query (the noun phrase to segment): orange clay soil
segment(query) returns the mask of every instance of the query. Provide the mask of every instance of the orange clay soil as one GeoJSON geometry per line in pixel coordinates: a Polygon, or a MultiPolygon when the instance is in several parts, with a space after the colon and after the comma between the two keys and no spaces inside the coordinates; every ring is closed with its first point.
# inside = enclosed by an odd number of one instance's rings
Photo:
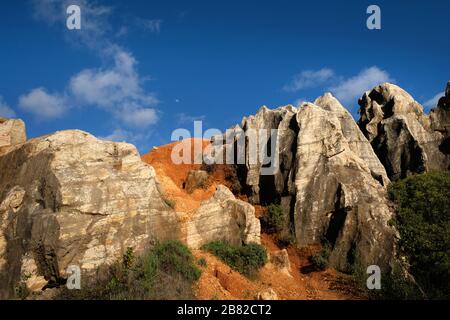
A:
{"type": "MultiPolygon", "coordinates": [[[[214,299],[225,300],[232,300],[237,299],[252,300],[257,298],[258,292],[273,289],[280,300],[356,300],[367,299],[366,295],[361,291],[357,289],[355,284],[350,277],[330,269],[318,272],[309,270],[311,266],[307,258],[319,248],[311,248],[300,250],[291,246],[288,250],[291,268],[290,275],[280,271],[270,263],[263,267],[254,279],[249,279],[229,267],[214,256],[199,250],[194,251],[194,255],[197,259],[204,258],[207,263],[206,267],[201,267],[202,273],[200,280],[196,284],[194,290],[197,299],[204,300],[214,299]]],[[[269,253],[280,249],[274,242],[272,236],[262,233],[262,243],[269,253]]]]}
{"type": "Polygon", "coordinates": [[[206,189],[197,189],[191,195],[184,190],[183,185],[187,177],[189,171],[194,170],[201,170],[201,164],[174,164],[171,160],[172,149],[177,145],[181,143],[187,144],[191,149],[191,159],[199,159],[201,154],[194,154],[194,141],[202,145],[202,152],[211,142],[199,139],[188,139],[181,142],[177,142],[152,149],[148,154],[142,156],[142,160],[152,166],[155,170],[163,193],[166,198],[175,201],[175,211],[188,213],[193,211],[199,207],[202,201],[206,200],[212,197],[216,189],[217,185],[222,184],[229,187],[230,183],[225,179],[229,170],[226,165],[216,165],[213,173],[210,178],[209,185],[206,189]]]}
{"type": "MultiPolygon", "coordinates": [[[[206,267],[201,267],[203,272],[194,289],[197,299],[219,299],[223,300],[240,299],[255,299],[259,292],[272,288],[277,294],[279,299],[300,299],[304,300],[323,299],[332,299],[336,300],[349,299],[367,299],[366,295],[357,289],[350,277],[331,269],[319,272],[312,271],[308,258],[319,249],[313,247],[300,250],[294,247],[289,247],[288,250],[291,268],[290,275],[278,270],[269,262],[254,279],[249,279],[233,270],[214,256],[201,250],[194,250],[195,259],[205,258],[207,264],[206,267]]],[[[231,183],[227,179],[229,168],[224,165],[217,165],[210,178],[209,188],[195,190],[192,194],[188,194],[183,188],[188,172],[201,169],[201,164],[187,164],[175,165],[171,160],[172,148],[181,142],[175,142],[154,149],[142,157],[143,161],[153,166],[165,197],[175,201],[175,209],[179,212],[190,213],[199,207],[201,202],[210,198],[214,194],[217,185],[222,184],[230,187],[231,183]]],[[[261,244],[266,247],[268,253],[280,250],[270,235],[261,234],[261,244]]],[[[256,216],[260,218],[265,212],[265,208],[258,205],[255,209],[256,216]]],[[[194,139],[190,139],[182,142],[190,144],[191,150],[191,155],[194,155],[194,139]]],[[[201,143],[203,149],[208,145],[210,141],[200,140],[195,140],[201,143]]],[[[236,195],[240,199],[246,201],[246,196],[236,195]]]]}

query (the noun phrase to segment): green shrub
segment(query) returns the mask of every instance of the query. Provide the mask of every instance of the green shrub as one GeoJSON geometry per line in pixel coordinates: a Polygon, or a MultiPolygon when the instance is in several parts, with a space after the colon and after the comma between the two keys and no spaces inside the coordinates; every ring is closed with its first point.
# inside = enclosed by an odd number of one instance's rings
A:
{"type": "Polygon", "coordinates": [[[254,276],[267,262],[267,253],[265,248],[258,244],[250,244],[242,246],[234,246],[225,242],[217,241],[209,243],[202,248],[216,256],[236,271],[248,277],[254,276]]]}
{"type": "Polygon", "coordinates": [[[291,230],[289,221],[288,216],[284,211],[281,205],[277,204],[270,204],[267,208],[266,214],[262,217],[261,221],[263,230],[267,233],[271,234],[275,234],[274,239],[278,246],[283,247],[281,248],[287,247],[295,243],[295,239],[294,232],[291,230]]]}
{"type": "Polygon", "coordinates": [[[236,165],[231,165],[227,167],[228,171],[227,169],[225,176],[225,179],[231,183],[230,189],[232,193],[237,195],[242,193],[242,189],[243,189],[237,173],[237,169],[236,165]]]}
{"type": "Polygon", "coordinates": [[[197,263],[198,263],[199,266],[203,267],[207,267],[207,262],[205,258],[200,258],[197,263]]]}
{"type": "Polygon", "coordinates": [[[430,173],[412,176],[392,184],[388,188],[389,197],[396,204],[396,215],[392,222],[398,230],[401,237],[399,241],[400,249],[408,258],[410,265],[410,270],[419,285],[430,299],[450,299],[450,188],[450,172],[441,172],[439,173],[430,173]]]}
{"type": "Polygon", "coordinates": [[[193,299],[192,284],[199,279],[201,272],[195,264],[195,260],[188,248],[179,241],[168,241],[157,245],[140,257],[135,257],[131,248],[127,249],[122,261],[98,270],[96,275],[82,280],[82,290],[69,290],[61,287],[60,294],[55,298],[60,299],[115,300],[130,300],[189,299],[193,299]]]}
{"type": "Polygon", "coordinates": [[[310,257],[310,261],[315,269],[319,271],[325,270],[328,266],[331,249],[330,244],[327,242],[323,242],[322,246],[320,251],[314,255],[310,257]]]}
{"type": "Polygon", "coordinates": [[[285,227],[287,223],[286,218],[284,211],[281,206],[282,205],[276,204],[270,204],[267,208],[267,213],[264,215],[262,220],[265,231],[269,233],[277,233],[282,231],[285,227]]]}

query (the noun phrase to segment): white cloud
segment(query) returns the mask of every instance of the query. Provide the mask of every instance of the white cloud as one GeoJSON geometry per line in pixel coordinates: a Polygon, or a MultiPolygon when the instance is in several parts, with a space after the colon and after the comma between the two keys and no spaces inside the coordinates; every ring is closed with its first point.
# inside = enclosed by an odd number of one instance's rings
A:
{"type": "Polygon", "coordinates": [[[334,71],[328,68],[324,68],[319,70],[307,70],[300,73],[294,76],[289,83],[284,86],[282,89],[288,92],[296,92],[303,89],[316,87],[324,84],[331,80],[335,75],[334,71]]]}
{"type": "Polygon", "coordinates": [[[133,135],[132,134],[131,132],[124,130],[120,128],[116,128],[110,135],[103,137],[99,137],[99,139],[110,141],[120,142],[129,141],[131,140],[133,135]]]}
{"type": "MultiPolygon", "coordinates": [[[[144,129],[148,130],[148,126],[156,123],[158,119],[158,112],[155,108],[159,102],[153,93],[146,91],[143,85],[146,79],[139,74],[137,68],[137,62],[132,53],[127,51],[114,43],[113,39],[127,34],[129,27],[119,26],[115,31],[110,21],[113,11],[113,7],[100,5],[94,2],[85,0],[33,0],[34,18],[47,22],[49,25],[60,24],[65,26],[67,5],[75,4],[81,6],[82,18],[81,30],[74,32],[65,32],[65,36],[73,43],[78,43],[94,51],[101,59],[105,67],[84,69],[71,77],[64,92],[57,94],[49,94],[47,90],[43,88],[34,89],[31,93],[20,98],[20,104],[23,109],[46,118],[57,117],[65,111],[70,103],[70,107],[93,107],[102,109],[112,114],[114,118],[128,126],[134,126],[134,130],[144,129]]],[[[160,32],[161,20],[147,20],[141,19],[141,26],[155,32],[160,32]]]]}
{"type": "Polygon", "coordinates": [[[432,98],[428,100],[423,103],[423,106],[427,108],[432,108],[436,107],[441,97],[445,96],[445,92],[441,92],[437,94],[432,98]]]}
{"type": "Polygon", "coordinates": [[[157,122],[158,118],[156,110],[148,108],[136,108],[130,107],[132,108],[124,108],[121,115],[124,122],[130,126],[141,128],[146,127],[157,122]]]}
{"type": "Polygon", "coordinates": [[[294,102],[294,106],[300,106],[304,103],[309,101],[308,99],[304,98],[300,98],[298,99],[294,102]]]}
{"type": "Polygon", "coordinates": [[[15,112],[4,100],[2,96],[0,96],[0,117],[11,118],[17,117],[15,112]]]}
{"type": "Polygon", "coordinates": [[[47,119],[57,118],[63,115],[68,108],[68,106],[64,97],[58,94],[50,94],[43,88],[38,88],[33,90],[29,93],[25,95],[19,96],[19,107],[24,110],[42,118],[47,119]]]}
{"type": "Polygon", "coordinates": [[[348,79],[344,80],[339,84],[328,89],[343,103],[350,103],[357,100],[364,92],[372,88],[381,83],[388,82],[395,82],[386,71],[382,70],[375,66],[371,67],[363,70],[357,75],[348,79]]]}
{"type": "Polygon", "coordinates": [[[71,42],[80,43],[93,49],[99,50],[103,47],[108,46],[109,42],[106,35],[112,32],[112,27],[108,20],[113,12],[113,8],[108,6],[103,6],[95,4],[86,0],[33,0],[33,15],[35,19],[45,22],[50,25],[59,24],[64,27],[60,30],[66,31],[65,26],[67,17],[66,10],[69,5],[76,5],[80,6],[82,14],[82,22],[81,29],[76,32],[65,32],[65,34],[71,42]]]}
{"type": "Polygon", "coordinates": [[[195,121],[204,121],[206,117],[205,115],[196,116],[192,116],[185,113],[179,113],[175,115],[176,122],[178,125],[185,124],[189,124],[194,122],[195,121]]]}
{"type": "Polygon", "coordinates": [[[135,67],[137,63],[133,56],[119,48],[115,48],[114,65],[110,68],[105,70],[99,69],[87,69],[82,71],[70,79],[69,90],[70,94],[77,103],[82,105],[85,104],[102,108],[111,112],[119,119],[129,125],[144,127],[156,123],[157,119],[157,112],[154,108],[159,102],[154,94],[145,92],[141,85],[143,81],[136,71],[135,67]]]}

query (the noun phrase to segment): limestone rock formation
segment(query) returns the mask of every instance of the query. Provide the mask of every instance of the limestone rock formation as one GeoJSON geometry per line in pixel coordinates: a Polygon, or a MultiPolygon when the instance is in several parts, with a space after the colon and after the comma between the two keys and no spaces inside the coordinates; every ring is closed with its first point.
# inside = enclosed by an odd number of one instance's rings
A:
{"type": "Polygon", "coordinates": [[[136,148],[128,144],[101,141],[86,133],[79,131],[66,131],[31,140],[0,157],[0,294],[2,298],[9,295],[14,284],[20,279],[22,270],[25,265],[35,266],[36,276],[43,276],[49,283],[57,283],[63,279],[68,265],[77,265],[83,270],[93,270],[100,265],[112,262],[119,258],[129,246],[137,252],[142,251],[152,238],[162,239],[179,237],[179,226],[176,215],[164,202],[159,192],[153,168],[141,162],[136,148]]]}
{"type": "MultiPolygon", "coordinates": [[[[238,166],[244,188],[253,203],[280,203],[294,232],[299,247],[319,244],[326,239],[332,246],[330,264],[342,270],[348,269],[355,263],[366,265],[376,264],[385,269],[389,268],[395,252],[395,230],[387,224],[393,213],[389,207],[386,195],[386,185],[390,182],[386,171],[374,152],[370,144],[348,112],[329,92],[312,103],[303,104],[298,110],[291,106],[283,107],[273,110],[263,107],[255,115],[243,119],[241,131],[244,135],[251,129],[278,129],[277,141],[280,155],[278,172],[274,175],[261,175],[262,165],[258,162],[255,166],[247,163],[238,166]]],[[[245,151],[248,160],[249,146],[246,142],[245,151]]]]}
{"type": "Polygon", "coordinates": [[[329,93],[326,94],[316,99],[314,104],[329,112],[339,120],[343,136],[347,140],[350,150],[356,154],[360,158],[368,165],[373,177],[380,181],[383,185],[387,185],[389,182],[385,169],[375,153],[371,145],[358,127],[349,111],[343,107],[339,101],[329,93]]]}
{"type": "Polygon", "coordinates": [[[430,113],[431,125],[432,130],[437,133],[441,134],[442,138],[439,144],[439,149],[442,153],[446,155],[447,161],[447,169],[450,169],[450,80],[446,86],[445,95],[440,99],[436,108],[432,109],[430,113]]]}
{"type": "Polygon", "coordinates": [[[23,121],[18,119],[10,119],[0,118],[0,155],[4,154],[10,150],[15,146],[22,144],[26,141],[26,134],[25,125],[23,121]]]}
{"type": "Polygon", "coordinates": [[[311,103],[303,104],[296,116],[299,127],[297,142],[296,163],[297,170],[295,179],[296,199],[294,218],[295,230],[298,246],[303,247],[327,240],[331,246],[330,265],[345,270],[356,261],[363,266],[375,264],[383,268],[388,267],[393,257],[395,231],[387,224],[393,214],[388,205],[386,197],[386,191],[381,180],[374,177],[370,165],[370,161],[366,161],[355,152],[348,137],[344,133],[348,128],[343,127],[339,118],[333,113],[311,103]]]}
{"type": "MultiPolygon", "coordinates": [[[[256,164],[250,162],[250,157],[246,157],[245,165],[240,168],[240,172],[243,176],[244,184],[249,195],[250,202],[255,203],[271,203],[275,198],[289,196],[290,194],[289,189],[293,186],[291,182],[294,174],[293,165],[294,160],[292,149],[295,145],[296,129],[295,115],[298,110],[292,106],[287,106],[272,110],[264,106],[253,116],[244,117],[241,125],[243,132],[247,132],[253,129],[257,136],[261,129],[271,130],[272,129],[278,130],[277,137],[277,142],[279,153],[279,169],[274,175],[261,175],[262,166],[260,158],[256,164]]],[[[254,146],[251,145],[252,141],[245,144],[245,154],[249,154],[250,147],[259,150],[259,142],[254,146]]]]}
{"type": "Polygon", "coordinates": [[[423,111],[423,107],[410,96],[406,91],[395,85],[388,83],[384,83],[365,93],[359,101],[361,118],[358,123],[362,131],[371,143],[376,153],[386,169],[390,179],[396,180],[407,176],[412,173],[419,173],[427,171],[447,169],[448,158],[439,150],[439,143],[442,139],[441,133],[433,130],[431,120],[423,111]]]}
{"type": "Polygon", "coordinates": [[[186,224],[186,235],[185,240],[189,247],[196,249],[209,242],[213,241],[222,240],[237,245],[252,243],[260,243],[260,221],[256,218],[254,207],[246,202],[236,199],[230,190],[223,185],[219,185],[216,192],[212,198],[203,202],[200,207],[194,212],[192,216],[186,224]]]}
{"type": "Polygon", "coordinates": [[[0,156],[0,298],[10,297],[14,286],[26,274],[29,288],[38,290],[48,283],[54,285],[65,281],[67,268],[74,265],[80,267],[83,275],[94,271],[100,266],[118,261],[130,246],[137,255],[156,240],[176,239],[184,240],[193,247],[198,247],[208,241],[227,239],[237,244],[254,242],[259,243],[260,226],[253,207],[249,204],[236,199],[226,187],[220,186],[213,198],[205,202],[189,220],[168,206],[161,193],[154,169],[141,160],[135,147],[129,144],[102,141],[87,133],[75,130],[60,132],[31,140],[15,147],[7,153],[0,156]]]}

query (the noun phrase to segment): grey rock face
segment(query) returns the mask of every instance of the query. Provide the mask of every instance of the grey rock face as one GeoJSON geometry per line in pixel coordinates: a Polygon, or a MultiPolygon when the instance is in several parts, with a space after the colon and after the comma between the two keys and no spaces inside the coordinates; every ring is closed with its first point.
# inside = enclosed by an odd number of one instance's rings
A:
{"type": "Polygon", "coordinates": [[[440,99],[436,108],[432,109],[430,113],[431,125],[432,130],[437,133],[441,135],[441,139],[439,142],[439,150],[446,156],[447,162],[446,164],[448,169],[450,170],[450,80],[446,86],[445,95],[440,99]]]}
{"type": "Polygon", "coordinates": [[[250,129],[279,129],[277,140],[280,154],[280,171],[272,176],[264,176],[260,174],[261,164],[241,166],[242,180],[250,199],[256,203],[264,203],[279,202],[293,227],[299,248],[327,241],[332,245],[330,264],[339,269],[348,269],[355,263],[366,266],[376,264],[385,269],[391,264],[395,250],[395,230],[388,225],[393,213],[388,204],[385,187],[390,181],[383,166],[374,152],[370,144],[348,112],[331,94],[325,94],[313,103],[303,104],[298,110],[290,106],[272,110],[262,107],[256,115],[243,119],[242,124],[243,133],[250,129]]]}
{"type": "Polygon", "coordinates": [[[236,199],[230,190],[223,185],[219,185],[216,192],[212,198],[203,202],[186,224],[185,228],[186,232],[185,241],[189,247],[197,249],[209,242],[219,240],[226,241],[232,244],[237,245],[253,243],[260,243],[260,223],[255,214],[255,210],[253,206],[246,202],[236,199]]]}
{"type": "Polygon", "coordinates": [[[405,91],[396,85],[384,83],[365,93],[359,101],[361,117],[358,124],[362,131],[370,142],[386,170],[390,179],[395,180],[405,177],[413,173],[419,173],[427,171],[447,169],[448,158],[439,150],[439,143],[442,139],[442,134],[432,129],[432,121],[423,111],[422,106],[417,102],[405,91]]]}
{"type": "Polygon", "coordinates": [[[9,151],[14,147],[23,143],[26,141],[26,134],[25,125],[23,121],[18,119],[13,119],[11,120],[3,118],[0,118],[0,155],[4,154],[9,151]]]}
{"type": "Polygon", "coordinates": [[[119,258],[129,246],[137,252],[142,251],[152,238],[164,239],[179,237],[179,226],[176,214],[167,207],[160,196],[153,168],[142,162],[134,146],[123,143],[103,142],[88,134],[80,131],[65,131],[30,141],[0,157],[0,294],[3,299],[11,293],[11,288],[19,280],[24,264],[35,265],[35,273],[50,282],[57,282],[64,277],[68,265],[78,265],[83,271],[95,270],[99,265],[112,262],[119,258]]]}
{"type": "Polygon", "coordinates": [[[333,112],[309,103],[302,106],[296,116],[299,126],[299,134],[297,140],[296,167],[298,168],[295,179],[296,195],[294,218],[296,236],[298,246],[303,247],[326,240],[331,244],[330,265],[346,271],[355,261],[363,266],[375,264],[385,269],[390,265],[395,245],[394,239],[395,231],[387,224],[393,213],[390,209],[386,197],[386,191],[381,179],[376,179],[370,166],[371,162],[358,155],[359,150],[351,146],[350,134],[344,135],[348,128],[343,129],[340,119],[333,112]]]}
{"type": "Polygon", "coordinates": [[[259,220],[255,218],[254,208],[249,204],[236,199],[226,187],[219,187],[213,199],[203,204],[189,220],[169,207],[161,194],[154,169],[142,161],[135,147],[129,144],[101,141],[89,134],[79,131],[64,131],[29,141],[0,156],[0,299],[11,297],[15,285],[24,273],[32,276],[27,282],[29,287],[38,290],[47,283],[57,283],[67,278],[66,269],[72,265],[80,267],[84,275],[94,271],[100,266],[118,261],[130,246],[138,254],[155,240],[180,239],[195,247],[201,246],[205,241],[218,240],[228,237],[236,243],[259,242],[260,233],[259,220]]]}

